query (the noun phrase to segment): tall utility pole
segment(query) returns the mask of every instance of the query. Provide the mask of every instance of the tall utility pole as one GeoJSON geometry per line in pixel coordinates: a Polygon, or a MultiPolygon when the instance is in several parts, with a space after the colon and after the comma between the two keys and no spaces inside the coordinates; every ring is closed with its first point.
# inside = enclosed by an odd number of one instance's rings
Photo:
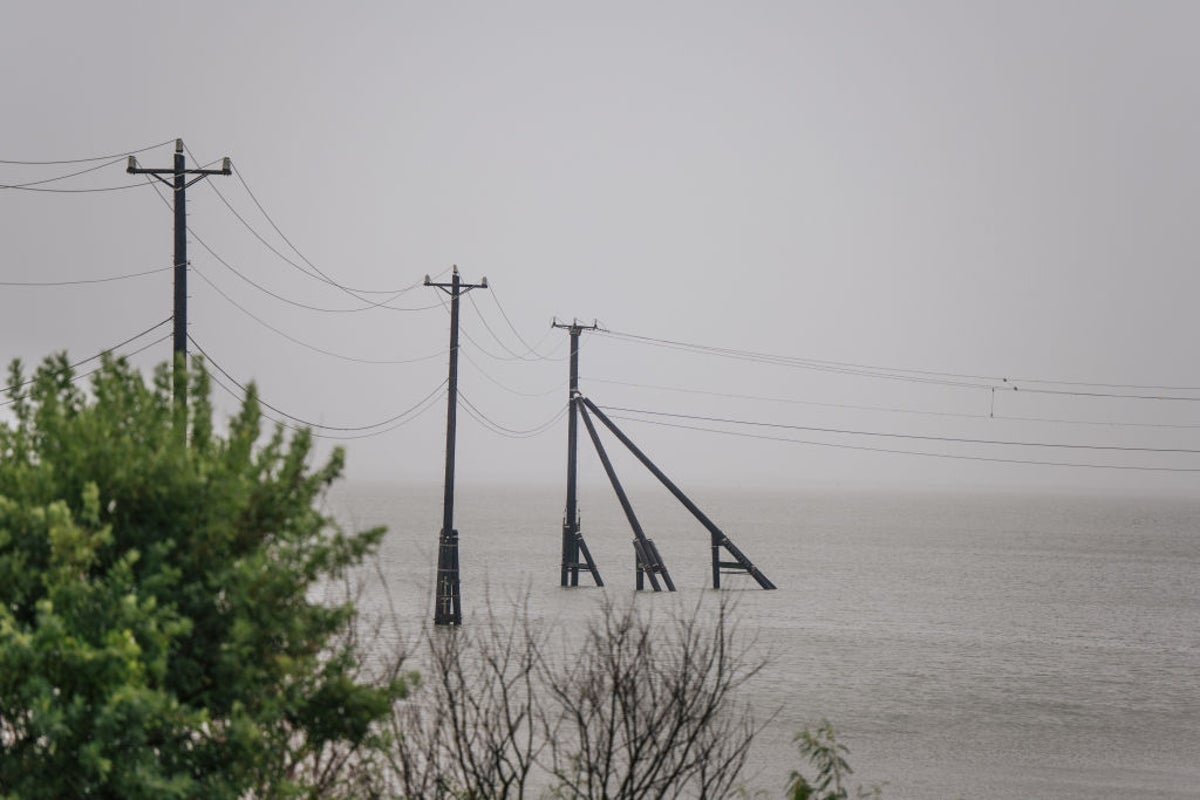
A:
{"type": "Polygon", "coordinates": [[[579,579],[580,557],[582,555],[596,585],[602,587],[604,584],[581,533],[577,504],[577,470],[578,368],[579,338],[582,330],[598,330],[597,323],[584,326],[574,319],[570,324],[560,323],[555,318],[552,322],[552,328],[568,329],[570,338],[569,407],[566,508],[564,514],[562,535],[561,587],[577,587],[579,579]]]}
{"type": "Polygon", "coordinates": [[[131,174],[149,174],[173,189],[174,227],[174,241],[173,370],[174,396],[177,410],[186,410],[187,396],[186,370],[187,336],[187,246],[186,191],[188,187],[210,175],[232,175],[231,159],[225,156],[221,169],[186,169],[183,140],[177,138],[173,168],[143,168],[138,166],[135,156],[129,156],[127,170],[131,174]],[[167,180],[164,176],[174,176],[172,181],[167,180]],[[189,180],[187,176],[196,176],[189,180]]]}
{"type": "Polygon", "coordinates": [[[451,283],[435,283],[426,275],[423,285],[438,288],[451,297],[451,320],[449,362],[443,527],[440,532],[438,566],[436,581],[435,625],[462,625],[458,548],[458,533],[453,526],[454,484],[456,429],[458,353],[459,345],[459,297],[472,289],[488,287],[486,276],[477,284],[462,284],[456,265],[454,266],[451,283]]]}

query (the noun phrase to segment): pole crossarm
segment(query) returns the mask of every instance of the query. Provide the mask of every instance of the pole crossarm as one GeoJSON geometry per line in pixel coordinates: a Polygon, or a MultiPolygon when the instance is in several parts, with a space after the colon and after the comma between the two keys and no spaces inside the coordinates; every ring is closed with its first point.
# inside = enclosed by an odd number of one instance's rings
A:
{"type": "MultiPolygon", "coordinates": [[[[710,532],[712,551],[712,566],[713,588],[720,588],[720,575],[723,568],[742,571],[752,576],[763,589],[772,590],[777,588],[745,555],[703,511],[690,500],[675,483],[671,480],[587,397],[580,396],[578,401],[582,403],[581,411],[585,408],[591,411],[706,529],[710,532]],[[720,548],[727,550],[734,561],[720,561],[720,548]]],[[[585,422],[589,421],[584,411],[585,422]]]]}

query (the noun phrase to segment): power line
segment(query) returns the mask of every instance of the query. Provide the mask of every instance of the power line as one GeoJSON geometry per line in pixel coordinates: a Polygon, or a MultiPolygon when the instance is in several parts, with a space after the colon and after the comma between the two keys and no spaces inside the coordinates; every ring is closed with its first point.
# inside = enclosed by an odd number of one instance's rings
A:
{"type": "Polygon", "coordinates": [[[835,409],[916,415],[977,420],[993,420],[1104,427],[1120,427],[1189,430],[1200,429],[1200,424],[1184,424],[1070,419],[1064,418],[957,412],[803,400],[794,398],[774,397],[741,393],[723,392],[690,388],[588,377],[586,381],[593,383],[690,394],[694,395],[835,409]]]}
{"type": "Polygon", "coordinates": [[[312,273],[280,251],[263,237],[233,206],[221,191],[214,185],[209,185],[233,216],[265,247],[281,260],[306,276],[323,284],[337,288],[353,297],[361,302],[367,303],[371,306],[383,306],[410,290],[422,284],[418,282],[391,293],[387,299],[376,302],[360,296],[360,294],[339,284],[331,279],[324,273],[317,270],[318,275],[312,273]]]}
{"type": "Polygon", "coordinates": [[[56,281],[0,281],[0,286],[13,287],[54,287],[97,284],[124,280],[156,274],[171,270],[174,266],[166,266],[138,272],[100,278],[56,281]]]}
{"type": "Polygon", "coordinates": [[[1018,381],[1010,377],[892,367],[789,356],[705,345],[614,331],[603,331],[602,334],[619,339],[672,349],[682,350],[753,362],[835,373],[893,380],[968,388],[999,389],[1032,393],[1124,399],[1169,400],[1200,402],[1200,397],[1176,397],[1161,395],[1146,395],[1106,392],[1089,392],[1029,387],[1030,383],[1048,385],[1069,385],[1102,388],[1171,392],[1200,392],[1200,387],[1118,383],[1080,382],[1025,378],[1018,381]]]}
{"type": "Polygon", "coordinates": [[[67,174],[44,179],[17,184],[0,184],[0,188],[7,189],[20,189],[60,181],[99,170],[120,162],[124,158],[117,158],[117,159],[91,167],[67,174]]]}
{"type": "MultiPolygon", "coordinates": [[[[338,441],[346,441],[372,438],[392,432],[416,420],[437,404],[429,401],[425,406],[406,419],[388,427],[366,433],[354,434],[337,434],[323,433],[285,419],[273,416],[260,410],[264,417],[277,424],[295,431],[302,431],[307,430],[310,436],[318,439],[338,441]]],[[[245,399],[245,390],[240,395],[215,375],[210,375],[213,381],[234,399],[239,402],[245,399]]],[[[439,399],[434,395],[433,401],[439,399]]]]}
{"type": "MultiPolygon", "coordinates": [[[[107,353],[111,353],[147,335],[171,322],[173,318],[169,317],[160,322],[110,347],[104,349],[93,355],[68,364],[66,368],[72,370],[78,367],[101,358],[107,353]]],[[[6,391],[10,392],[21,389],[32,384],[36,381],[36,377],[30,377],[17,384],[7,386],[6,391]]],[[[166,335],[139,348],[128,355],[136,355],[168,338],[170,334],[166,335]]],[[[96,370],[91,371],[74,377],[73,380],[78,380],[91,374],[96,370]]],[[[0,403],[0,406],[6,406],[13,402],[11,398],[0,403]]]]}
{"type": "Polygon", "coordinates": [[[551,354],[542,354],[537,350],[553,331],[553,327],[548,327],[540,340],[534,345],[530,345],[521,335],[513,323],[500,301],[498,295],[493,287],[490,295],[509,328],[517,339],[526,349],[526,353],[531,353],[543,360],[554,360],[558,361],[565,360],[565,356],[556,358],[551,354]]]}
{"type": "Polygon", "coordinates": [[[1200,468],[1164,467],[1132,465],[1116,465],[1007,458],[907,450],[818,441],[726,430],[639,418],[614,415],[616,419],[637,423],[751,439],[861,451],[957,460],[1024,465],[1049,466],[1088,469],[1103,469],[1133,471],[1180,473],[1200,473],[1200,468]]]}
{"type": "Polygon", "coordinates": [[[168,145],[175,140],[169,139],[163,142],[141,148],[120,153],[92,157],[60,160],[12,160],[0,159],[0,164],[37,166],[74,164],[117,159],[123,159],[128,156],[142,153],[168,145]]]}
{"type": "MultiPolygon", "coordinates": [[[[263,206],[235,165],[234,170],[235,175],[255,205],[272,228],[295,253],[302,260],[329,283],[334,286],[345,291],[358,294],[402,294],[422,285],[418,283],[396,289],[368,289],[348,286],[334,280],[321,270],[286,236],[263,206]]],[[[444,272],[434,277],[440,277],[444,272]]]]}
{"type": "Polygon", "coordinates": [[[515,360],[530,361],[539,359],[528,358],[528,353],[523,355],[516,352],[507,346],[494,331],[483,315],[473,297],[467,296],[471,303],[477,314],[477,317],[494,341],[515,360]]]}
{"type": "Polygon", "coordinates": [[[491,375],[476,362],[466,351],[462,351],[462,355],[468,360],[483,377],[501,389],[511,394],[522,397],[529,398],[538,398],[548,396],[562,390],[562,386],[556,386],[543,392],[531,393],[519,391],[508,386],[491,375]]]}
{"type": "Polygon", "coordinates": [[[787,424],[698,415],[692,415],[623,407],[604,406],[605,410],[654,416],[757,427],[823,433],[966,444],[1021,447],[1031,447],[1098,451],[1167,454],[1200,454],[1200,450],[1184,448],[1155,448],[1126,446],[994,440],[964,437],[954,437],[857,430],[787,424]]]}
{"type": "Polygon", "coordinates": [[[459,398],[460,407],[467,411],[476,421],[493,432],[509,438],[530,438],[546,432],[566,414],[569,406],[564,405],[551,418],[540,424],[528,429],[514,429],[500,424],[489,417],[460,393],[459,398]]]}
{"type": "Polygon", "coordinates": [[[192,266],[192,271],[224,299],[251,319],[280,336],[298,345],[327,356],[350,362],[377,365],[391,365],[415,363],[432,359],[445,354],[445,349],[425,356],[405,359],[369,359],[351,356],[339,353],[316,346],[294,337],[265,321],[247,309],[232,298],[221,289],[201,271],[192,266]]]}
{"type": "MultiPolygon", "coordinates": [[[[417,403],[404,411],[382,420],[365,425],[347,426],[329,425],[312,421],[291,414],[259,398],[260,404],[280,415],[302,425],[328,431],[356,433],[382,427],[396,422],[410,415],[431,399],[438,395],[447,383],[443,382],[417,403]]],[[[244,392],[249,389],[236,379],[207,353],[189,333],[188,339],[204,357],[206,361],[211,364],[227,379],[244,392]]]]}
{"type": "Polygon", "coordinates": [[[217,261],[244,281],[260,291],[280,301],[292,306],[320,313],[357,313],[377,309],[385,309],[395,311],[422,311],[437,308],[436,305],[408,308],[368,302],[368,305],[356,308],[331,308],[314,305],[291,299],[273,291],[255,281],[243,273],[223,258],[202,238],[189,226],[187,230],[196,241],[217,261]]]}
{"type": "MultiPolygon", "coordinates": [[[[294,300],[271,290],[244,274],[214,250],[190,225],[186,229],[191,237],[220,264],[242,280],[265,294],[288,305],[321,313],[356,313],[379,308],[396,311],[421,311],[436,308],[436,305],[412,308],[398,307],[366,301],[368,305],[357,308],[330,308],[317,306],[294,300]]],[[[155,184],[147,179],[162,201],[170,208],[171,206],[155,184]]]]}
{"type": "Polygon", "coordinates": [[[129,184],[103,187],[79,188],[55,188],[39,186],[23,186],[17,185],[0,187],[1,188],[22,191],[50,193],[78,194],[111,192],[144,187],[144,183],[129,184]]]}

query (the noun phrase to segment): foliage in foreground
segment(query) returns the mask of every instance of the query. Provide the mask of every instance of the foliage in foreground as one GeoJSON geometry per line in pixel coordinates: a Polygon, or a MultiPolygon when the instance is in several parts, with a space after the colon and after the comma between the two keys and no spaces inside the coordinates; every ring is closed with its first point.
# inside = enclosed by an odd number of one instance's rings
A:
{"type": "MultiPolygon", "coordinates": [[[[320,468],[310,469],[311,439],[304,431],[287,441],[279,427],[264,440],[253,389],[223,436],[214,432],[207,377],[201,364],[189,374],[190,409],[173,402],[170,373],[160,368],[151,387],[121,361],[105,360],[87,395],[75,386],[65,356],[49,360],[26,382],[15,364],[9,380],[13,422],[0,424],[0,799],[383,797],[432,798],[634,798],[734,796],[757,725],[738,691],[762,666],[738,636],[725,601],[665,620],[607,604],[583,631],[571,631],[559,647],[525,614],[488,618],[461,630],[428,630],[429,680],[408,698],[403,652],[369,654],[382,665],[370,681],[363,678],[361,628],[352,603],[317,603],[311,599],[373,553],[383,529],[345,535],[314,506],[343,467],[339,450],[320,468]]],[[[812,784],[795,772],[788,790],[791,800],[846,800],[844,748],[827,723],[797,739],[818,773],[812,784]]]]}
{"type": "MultiPolygon", "coordinates": [[[[829,720],[822,720],[814,732],[806,728],[794,737],[800,752],[817,770],[816,778],[811,782],[798,771],[792,773],[788,789],[788,800],[849,800],[850,796],[846,783],[847,779],[853,772],[845,758],[849,748],[837,741],[836,733],[829,720]]],[[[882,797],[882,787],[877,785],[869,788],[857,786],[855,796],[859,800],[882,797]]]]}
{"type": "Polygon", "coordinates": [[[659,620],[632,604],[603,603],[595,617],[581,630],[548,630],[517,606],[510,616],[494,614],[455,631],[429,629],[424,644],[429,680],[398,705],[392,722],[395,739],[378,771],[378,795],[434,799],[567,798],[733,798],[757,727],[751,710],[741,698],[740,690],[762,665],[738,634],[724,598],[659,620]]]}
{"type": "Polygon", "coordinates": [[[315,503],[343,468],[340,450],[316,470],[309,467],[311,438],[303,431],[287,440],[279,427],[261,442],[261,414],[252,388],[224,436],[215,432],[207,376],[201,364],[186,377],[191,406],[183,417],[172,400],[170,371],[160,367],[151,386],[123,362],[106,358],[93,378],[90,396],[76,386],[65,355],[48,359],[27,382],[15,362],[8,378],[12,421],[0,424],[0,796],[29,799],[42,797],[183,798],[287,797],[323,794],[330,776],[327,755],[378,743],[372,731],[406,689],[401,679],[369,684],[358,679],[359,659],[345,632],[353,621],[353,606],[310,603],[310,589],[343,574],[377,546],[383,529],[346,535],[315,509],[315,503]]]}

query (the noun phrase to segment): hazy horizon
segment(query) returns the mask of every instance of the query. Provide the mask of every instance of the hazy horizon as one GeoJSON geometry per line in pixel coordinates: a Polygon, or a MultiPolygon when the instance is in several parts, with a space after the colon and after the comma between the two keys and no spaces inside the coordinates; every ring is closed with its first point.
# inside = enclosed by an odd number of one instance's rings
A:
{"type": "MultiPolygon", "coordinates": [[[[0,359],[32,362],[57,349],[84,359],[170,316],[172,239],[169,199],[124,170],[127,151],[146,167],[169,167],[175,137],[185,140],[189,167],[230,156],[237,172],[189,187],[190,333],[224,385],[255,380],[266,403],[346,440],[350,480],[419,484],[442,480],[448,316],[425,275],[490,281],[463,298],[458,451],[459,483],[555,486],[564,481],[567,336],[550,319],[598,320],[609,332],[582,334],[581,389],[618,423],[683,488],[833,488],[1190,494],[1200,474],[1200,364],[1196,363],[1199,232],[1191,213],[1200,194],[1198,6],[1187,3],[814,3],[438,6],[398,3],[185,6],[120,2],[63,9],[26,3],[10,11],[12,39],[1,55],[7,123],[0,137],[0,359]],[[416,406],[425,412],[392,431],[368,426],[416,406]],[[113,162],[18,164],[107,155],[113,162]],[[886,452],[931,450],[954,459],[886,452]],[[356,291],[412,287],[397,296],[356,291]]],[[[581,481],[606,490],[606,479],[580,426],[581,481]]],[[[607,434],[622,481],[641,488],[653,483],[607,434]]],[[[169,340],[131,356],[146,371],[169,356],[169,340]]],[[[156,340],[167,325],[121,349],[128,353],[156,340]]],[[[234,400],[213,386],[222,414],[234,400]]]]}

